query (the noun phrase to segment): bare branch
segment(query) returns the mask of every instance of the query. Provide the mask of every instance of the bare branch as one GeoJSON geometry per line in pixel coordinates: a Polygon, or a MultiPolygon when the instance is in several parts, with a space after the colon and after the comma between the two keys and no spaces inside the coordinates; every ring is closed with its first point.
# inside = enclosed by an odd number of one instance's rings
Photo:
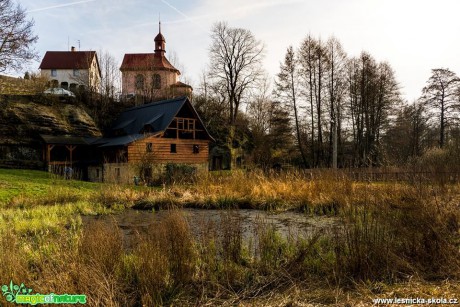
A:
{"type": "Polygon", "coordinates": [[[13,70],[20,70],[26,62],[37,58],[37,52],[31,46],[38,40],[38,37],[33,34],[32,29],[35,21],[26,19],[25,10],[19,5],[15,6],[11,0],[0,0],[0,71],[13,70]]]}

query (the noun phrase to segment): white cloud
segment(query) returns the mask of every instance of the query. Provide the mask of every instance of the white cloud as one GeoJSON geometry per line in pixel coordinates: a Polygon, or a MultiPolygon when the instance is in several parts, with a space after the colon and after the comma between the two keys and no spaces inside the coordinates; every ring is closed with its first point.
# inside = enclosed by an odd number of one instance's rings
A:
{"type": "Polygon", "coordinates": [[[91,2],[97,1],[95,0],[84,0],[82,1],[68,3],[60,4],[49,6],[39,8],[31,9],[33,10],[28,10],[27,13],[37,12],[42,11],[59,8],[76,5],[79,4],[91,2]]]}

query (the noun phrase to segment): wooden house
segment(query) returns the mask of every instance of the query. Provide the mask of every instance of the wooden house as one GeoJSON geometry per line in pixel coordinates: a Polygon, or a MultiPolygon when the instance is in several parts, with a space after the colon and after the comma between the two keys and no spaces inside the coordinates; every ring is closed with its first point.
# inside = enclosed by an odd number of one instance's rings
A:
{"type": "Polygon", "coordinates": [[[98,181],[132,183],[135,175],[147,181],[163,170],[167,163],[187,164],[203,170],[208,170],[209,143],[213,140],[196,111],[187,97],[178,98],[146,104],[128,109],[121,114],[115,122],[111,131],[110,137],[102,138],[93,143],[101,150],[103,161],[102,169],[93,168],[89,170],[89,180],[98,181]],[[104,179],[98,178],[94,175],[102,172],[104,179]]]}

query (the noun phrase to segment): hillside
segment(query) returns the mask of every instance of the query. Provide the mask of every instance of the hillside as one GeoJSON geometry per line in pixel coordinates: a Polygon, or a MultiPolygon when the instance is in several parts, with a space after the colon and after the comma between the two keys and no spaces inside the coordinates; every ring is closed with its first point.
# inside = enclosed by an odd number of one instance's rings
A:
{"type": "Polygon", "coordinates": [[[42,145],[40,134],[57,135],[94,136],[101,136],[101,132],[85,108],[78,103],[45,97],[37,96],[0,96],[0,165],[5,166],[6,161],[8,161],[6,166],[20,166],[12,163],[11,161],[30,161],[27,163],[37,162],[41,160],[42,150],[42,145]]]}
{"type": "Polygon", "coordinates": [[[26,80],[21,78],[17,78],[0,75],[0,95],[34,95],[43,91],[45,87],[45,81],[40,78],[35,78],[32,80],[26,80]]]}
{"type": "Polygon", "coordinates": [[[94,121],[88,114],[84,108],[76,104],[71,104],[65,101],[60,101],[56,100],[48,104],[41,102],[34,101],[34,99],[15,96],[12,98],[0,98],[0,103],[1,107],[0,114],[0,144],[24,144],[36,141],[39,134],[62,135],[67,134],[81,136],[100,136],[101,134],[94,121]]]}

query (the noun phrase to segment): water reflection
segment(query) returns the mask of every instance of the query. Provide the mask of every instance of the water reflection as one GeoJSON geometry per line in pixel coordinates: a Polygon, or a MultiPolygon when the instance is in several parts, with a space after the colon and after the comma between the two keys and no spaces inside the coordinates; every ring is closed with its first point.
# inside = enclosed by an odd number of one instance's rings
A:
{"type": "MultiPolygon", "coordinates": [[[[242,237],[245,242],[254,242],[259,232],[265,229],[273,229],[283,238],[291,240],[296,240],[299,238],[308,238],[319,232],[329,232],[336,228],[339,224],[338,218],[334,217],[320,216],[310,216],[297,212],[286,212],[274,213],[249,209],[225,210],[183,209],[177,210],[183,215],[189,226],[190,230],[195,237],[201,237],[206,236],[208,232],[213,231],[218,237],[230,228],[237,229],[241,232],[242,237]]],[[[122,230],[124,237],[124,246],[129,249],[136,236],[147,234],[148,230],[152,229],[169,215],[170,211],[166,210],[162,210],[155,212],[150,211],[126,210],[117,215],[83,216],[83,224],[94,223],[103,223],[111,225],[115,225],[122,230]]]]}

